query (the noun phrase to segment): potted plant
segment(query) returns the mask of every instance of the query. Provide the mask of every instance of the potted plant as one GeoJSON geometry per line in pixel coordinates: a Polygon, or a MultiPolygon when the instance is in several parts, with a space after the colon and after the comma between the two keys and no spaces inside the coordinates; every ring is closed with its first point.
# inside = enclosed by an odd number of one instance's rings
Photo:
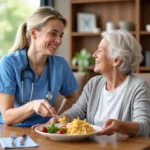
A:
{"type": "Polygon", "coordinates": [[[87,67],[94,64],[94,59],[89,51],[86,50],[88,49],[82,48],[80,52],[76,52],[75,55],[72,60],[72,65],[74,66],[78,66],[78,72],[87,72],[87,67]]]}

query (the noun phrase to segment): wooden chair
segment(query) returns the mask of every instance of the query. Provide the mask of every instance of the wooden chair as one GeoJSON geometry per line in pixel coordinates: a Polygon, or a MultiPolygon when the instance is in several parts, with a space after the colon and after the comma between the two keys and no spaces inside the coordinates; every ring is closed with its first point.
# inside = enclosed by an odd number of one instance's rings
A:
{"type": "Polygon", "coordinates": [[[150,88],[150,73],[135,73],[135,75],[143,79],[148,83],[148,84],[150,88]]]}

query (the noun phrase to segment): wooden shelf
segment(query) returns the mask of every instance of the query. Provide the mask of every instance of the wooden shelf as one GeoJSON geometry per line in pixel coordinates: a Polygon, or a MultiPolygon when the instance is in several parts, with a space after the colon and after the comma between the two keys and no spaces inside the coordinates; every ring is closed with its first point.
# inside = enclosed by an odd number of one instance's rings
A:
{"type": "Polygon", "coordinates": [[[150,71],[150,67],[140,66],[139,69],[141,71],[150,71]]]}
{"type": "Polygon", "coordinates": [[[150,32],[144,31],[140,31],[140,35],[150,35],[150,32]]]}
{"type": "MultiPolygon", "coordinates": [[[[87,70],[92,71],[94,70],[94,66],[89,66],[87,69],[87,70]]],[[[72,70],[78,70],[78,66],[71,66],[72,70]]]]}
{"type": "MultiPolygon", "coordinates": [[[[72,31],[71,36],[101,36],[101,32],[97,33],[85,32],[73,32],[72,31]]],[[[131,32],[134,36],[136,34],[135,31],[131,31],[131,32]]],[[[150,32],[148,32],[149,33],[150,35],[150,32]]]]}
{"type": "MultiPolygon", "coordinates": [[[[70,0],[70,28],[70,32],[69,37],[70,35],[69,48],[70,49],[69,60],[70,64],[76,52],[78,52],[82,49],[85,48],[90,52],[93,54],[97,48],[98,44],[100,43],[101,37],[101,33],[106,30],[106,24],[107,22],[111,22],[115,25],[115,29],[119,29],[119,21],[126,21],[131,22],[134,26],[134,31],[131,31],[131,33],[140,43],[142,47],[142,52],[144,57],[146,51],[150,51],[150,33],[145,30],[146,25],[150,23],[150,19],[149,15],[150,9],[150,0],[70,0]],[[97,23],[97,27],[101,29],[101,32],[97,33],[90,33],[92,32],[87,33],[83,32],[79,33],[77,29],[77,14],[80,13],[91,13],[96,15],[97,23]]],[[[141,66],[137,67],[136,72],[137,73],[143,71],[149,71],[150,73],[150,67],[146,67],[146,63],[145,58],[141,66]]],[[[93,67],[89,67],[88,70],[93,70],[93,67]]],[[[73,69],[77,69],[77,67],[73,67],[73,69]]]]}
{"type": "Polygon", "coordinates": [[[122,2],[133,1],[135,0],[72,0],[72,4],[79,4],[90,3],[88,4],[93,3],[98,3],[111,2],[122,2]]]}
{"type": "Polygon", "coordinates": [[[74,36],[100,36],[102,34],[100,33],[93,33],[89,32],[88,34],[88,32],[86,33],[82,32],[84,33],[80,32],[82,33],[76,32],[72,32],[71,35],[74,36]]]}
{"type": "Polygon", "coordinates": [[[136,32],[134,31],[129,32],[134,35],[136,35],[136,32]]]}

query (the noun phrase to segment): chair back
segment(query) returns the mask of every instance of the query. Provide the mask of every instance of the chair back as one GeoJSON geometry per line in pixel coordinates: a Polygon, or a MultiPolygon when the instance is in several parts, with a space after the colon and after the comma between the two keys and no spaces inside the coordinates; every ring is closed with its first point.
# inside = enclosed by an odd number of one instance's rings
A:
{"type": "Polygon", "coordinates": [[[146,81],[148,84],[150,88],[150,73],[135,73],[136,76],[140,77],[146,81]]]}
{"type": "MultiPolygon", "coordinates": [[[[77,81],[79,88],[75,91],[77,99],[71,104],[71,105],[76,102],[76,101],[80,95],[84,87],[88,80],[87,74],[84,72],[74,72],[74,75],[77,81]]],[[[57,96],[55,103],[55,107],[56,111],[57,111],[61,104],[64,98],[64,96],[63,96],[59,93],[57,96]]],[[[69,102],[70,101],[66,102],[69,103],[69,102]]]]}

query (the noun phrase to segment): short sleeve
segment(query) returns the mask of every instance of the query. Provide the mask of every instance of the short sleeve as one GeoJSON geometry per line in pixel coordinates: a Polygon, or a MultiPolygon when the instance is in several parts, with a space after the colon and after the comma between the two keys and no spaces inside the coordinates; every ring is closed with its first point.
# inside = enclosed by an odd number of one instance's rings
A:
{"type": "Polygon", "coordinates": [[[63,76],[62,85],[60,90],[60,94],[64,95],[65,96],[70,94],[75,91],[78,87],[78,84],[69,65],[63,57],[62,60],[64,65],[63,66],[63,76]]]}
{"type": "Polygon", "coordinates": [[[5,56],[1,58],[0,63],[0,92],[8,94],[15,95],[16,88],[16,84],[15,71],[14,64],[10,56],[8,55],[9,56],[5,56]]]}

